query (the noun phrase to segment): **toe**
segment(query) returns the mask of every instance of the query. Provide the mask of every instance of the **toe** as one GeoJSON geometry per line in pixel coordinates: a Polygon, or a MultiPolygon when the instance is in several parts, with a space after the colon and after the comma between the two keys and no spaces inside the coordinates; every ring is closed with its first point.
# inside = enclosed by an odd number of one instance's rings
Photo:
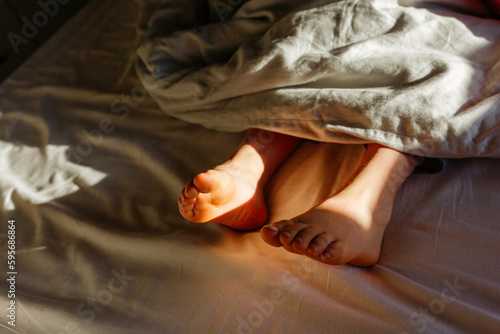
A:
{"type": "Polygon", "coordinates": [[[181,198],[179,198],[178,203],[179,210],[182,215],[189,211],[192,211],[194,207],[194,201],[193,204],[185,204],[185,202],[183,202],[181,198]]]}
{"type": "Polygon", "coordinates": [[[185,197],[186,198],[194,198],[199,194],[199,190],[195,187],[193,180],[190,180],[186,185],[184,189],[183,194],[185,197]]]}
{"type": "Polygon", "coordinates": [[[202,193],[209,193],[214,191],[220,188],[222,184],[226,181],[225,178],[225,173],[218,171],[212,170],[206,171],[208,172],[198,174],[193,180],[193,185],[202,193]]]}
{"type": "Polygon", "coordinates": [[[280,247],[283,245],[280,240],[280,232],[290,225],[295,224],[295,222],[291,220],[285,220],[277,222],[265,226],[260,230],[261,238],[267,243],[272,246],[276,247],[280,247]]]}
{"type": "Polygon", "coordinates": [[[310,243],[308,249],[308,253],[314,256],[320,256],[331,242],[331,240],[329,239],[327,234],[323,233],[322,233],[313,238],[313,239],[310,243]]]}
{"type": "Polygon", "coordinates": [[[344,261],[342,242],[338,241],[334,242],[332,242],[325,250],[321,255],[321,258],[323,262],[330,264],[338,265],[347,263],[347,261],[344,261]]]}
{"type": "MultiPolygon", "coordinates": [[[[279,238],[282,244],[287,246],[291,246],[297,236],[298,233],[310,226],[307,225],[299,222],[299,223],[290,224],[290,225],[283,229],[281,233],[279,238]]],[[[300,243],[303,241],[299,239],[298,238],[297,242],[300,243]]]]}
{"type": "Polygon", "coordinates": [[[194,215],[193,209],[189,210],[184,209],[186,208],[180,207],[179,210],[180,213],[184,218],[189,219],[193,217],[194,215]]]}
{"type": "Polygon", "coordinates": [[[195,193],[199,198],[198,194],[206,194],[210,196],[205,197],[210,204],[218,206],[226,204],[232,199],[236,191],[236,187],[231,175],[226,171],[213,169],[203,173],[199,174],[194,178],[192,183],[193,185],[188,192],[186,189],[186,197],[192,198],[195,193]]]}
{"type": "Polygon", "coordinates": [[[296,237],[294,238],[292,246],[297,251],[305,254],[307,251],[311,241],[317,236],[321,234],[321,232],[317,229],[313,227],[309,227],[304,229],[297,233],[296,237]]]}
{"type": "Polygon", "coordinates": [[[188,198],[184,193],[185,192],[182,192],[180,198],[180,202],[185,206],[194,204],[196,201],[196,197],[192,198],[188,198]]]}

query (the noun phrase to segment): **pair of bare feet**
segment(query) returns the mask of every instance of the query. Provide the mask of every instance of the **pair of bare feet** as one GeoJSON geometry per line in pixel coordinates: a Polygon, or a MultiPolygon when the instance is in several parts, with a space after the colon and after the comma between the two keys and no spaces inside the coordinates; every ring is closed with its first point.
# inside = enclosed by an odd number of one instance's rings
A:
{"type": "Polygon", "coordinates": [[[305,213],[295,218],[266,224],[267,216],[267,209],[264,196],[264,188],[275,171],[295,149],[302,139],[256,129],[250,130],[237,151],[230,160],[206,172],[199,174],[187,184],[182,191],[178,202],[181,216],[195,223],[211,222],[223,224],[239,230],[254,230],[261,227],[260,233],[263,240],[270,245],[283,248],[290,252],[301,254],[322,262],[335,265],[349,263],[359,266],[373,265],[378,261],[385,228],[389,221],[396,193],[419,161],[412,156],[375,144],[369,144],[361,164],[345,185],[336,194],[305,213]]]}

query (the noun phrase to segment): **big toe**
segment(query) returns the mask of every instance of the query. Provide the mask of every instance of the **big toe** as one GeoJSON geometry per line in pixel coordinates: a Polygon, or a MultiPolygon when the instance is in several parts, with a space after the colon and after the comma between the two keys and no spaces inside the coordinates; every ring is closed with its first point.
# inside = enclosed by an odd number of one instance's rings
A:
{"type": "Polygon", "coordinates": [[[275,247],[279,247],[284,246],[280,240],[280,235],[283,230],[287,227],[296,223],[292,220],[284,220],[266,225],[260,229],[260,233],[261,237],[264,241],[270,245],[275,247]]]}
{"type": "Polygon", "coordinates": [[[207,198],[211,205],[222,205],[228,203],[234,196],[236,189],[232,176],[227,172],[223,170],[216,170],[214,169],[197,175],[193,180],[194,187],[201,193],[210,195],[207,198]]]}
{"type": "Polygon", "coordinates": [[[208,170],[207,172],[201,173],[196,176],[193,180],[193,185],[202,193],[209,193],[218,190],[228,184],[229,181],[227,173],[221,171],[215,170],[208,170]]]}

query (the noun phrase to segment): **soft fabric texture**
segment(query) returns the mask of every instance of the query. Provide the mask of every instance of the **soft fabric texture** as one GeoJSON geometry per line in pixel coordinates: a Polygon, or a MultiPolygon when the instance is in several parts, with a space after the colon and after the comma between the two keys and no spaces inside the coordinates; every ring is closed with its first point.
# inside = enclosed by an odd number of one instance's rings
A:
{"type": "MultiPolygon", "coordinates": [[[[330,266],[264,244],[258,232],[240,233],[220,225],[189,223],[178,214],[177,200],[181,189],[192,176],[228,159],[244,134],[213,131],[167,116],[145,92],[133,68],[139,39],[136,29],[140,7],[135,1],[92,0],[0,87],[0,260],[3,277],[0,281],[0,332],[26,334],[179,334],[204,333],[231,334],[254,333],[286,334],[377,333],[497,333],[500,326],[500,224],[497,199],[500,192],[500,159],[450,159],[442,173],[430,175],[412,174],[397,194],[394,210],[385,234],[380,261],[374,267],[330,266]],[[7,324],[8,289],[6,239],[9,219],[16,219],[16,328],[7,324]]],[[[297,215],[335,191],[356,166],[364,151],[363,145],[345,145],[305,141],[276,174],[268,190],[271,220],[297,215]]],[[[187,10],[178,10],[177,19],[189,21],[197,15],[187,10]]],[[[208,6],[191,8],[206,11],[208,6]]]]}
{"type": "Polygon", "coordinates": [[[139,73],[150,93],[165,112],[183,120],[217,130],[236,131],[256,127],[326,142],[350,143],[377,142],[404,152],[434,157],[500,157],[500,22],[477,11],[481,4],[464,1],[442,2],[384,0],[310,1],[267,1],[247,1],[238,8],[220,5],[212,15],[200,9],[193,17],[177,14],[188,5],[168,1],[152,14],[148,32],[139,50],[139,73]]]}

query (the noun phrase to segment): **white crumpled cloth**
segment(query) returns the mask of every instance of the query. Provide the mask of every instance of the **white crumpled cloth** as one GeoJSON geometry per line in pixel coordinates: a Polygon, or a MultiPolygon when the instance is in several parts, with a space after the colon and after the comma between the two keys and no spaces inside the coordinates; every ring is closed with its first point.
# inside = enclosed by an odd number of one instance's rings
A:
{"type": "Polygon", "coordinates": [[[482,3],[438,1],[348,0],[342,1],[246,1],[239,7],[219,4],[208,13],[200,0],[189,11],[185,1],[148,7],[152,14],[139,51],[138,73],[151,94],[165,112],[183,120],[210,128],[227,131],[239,131],[255,127],[326,142],[350,143],[375,142],[409,153],[437,157],[500,157],[500,21],[477,12],[482,3]]]}

